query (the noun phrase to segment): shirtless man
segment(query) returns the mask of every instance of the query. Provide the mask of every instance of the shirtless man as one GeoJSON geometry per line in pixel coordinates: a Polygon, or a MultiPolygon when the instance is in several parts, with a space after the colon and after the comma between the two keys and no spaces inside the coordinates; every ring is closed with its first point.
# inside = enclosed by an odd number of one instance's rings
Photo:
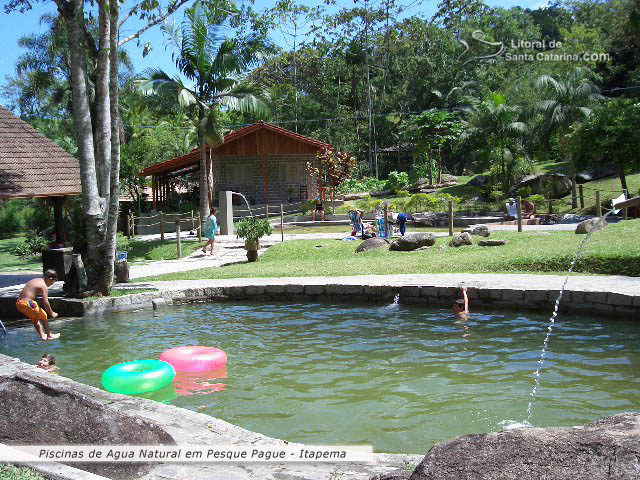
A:
{"type": "Polygon", "coordinates": [[[59,315],[52,310],[48,300],[48,288],[57,281],[57,274],[54,270],[50,269],[44,273],[43,278],[36,278],[31,280],[26,283],[16,303],[16,308],[30,319],[42,340],[51,340],[59,338],[60,334],[52,334],[49,327],[47,319],[47,312],[51,318],[55,318],[59,315]],[[44,310],[40,308],[36,300],[38,293],[41,293],[44,310]]]}

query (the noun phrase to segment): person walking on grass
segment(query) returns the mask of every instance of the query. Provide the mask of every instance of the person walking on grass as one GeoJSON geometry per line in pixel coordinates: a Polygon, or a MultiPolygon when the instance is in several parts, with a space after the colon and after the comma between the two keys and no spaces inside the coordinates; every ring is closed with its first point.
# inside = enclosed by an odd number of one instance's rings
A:
{"type": "Polygon", "coordinates": [[[16,303],[16,308],[31,320],[35,329],[43,340],[53,340],[60,337],[60,333],[52,334],[48,323],[48,316],[52,318],[58,317],[58,314],[52,310],[48,300],[48,288],[56,282],[58,278],[56,271],[48,268],[44,273],[43,278],[34,278],[26,283],[16,303]],[[44,309],[40,308],[36,300],[38,294],[42,294],[42,304],[44,309]]]}
{"type": "Polygon", "coordinates": [[[211,207],[210,211],[210,215],[206,219],[203,228],[203,234],[208,240],[207,244],[202,248],[202,252],[206,255],[206,250],[209,245],[210,247],[210,255],[213,255],[215,236],[216,233],[219,233],[218,230],[217,220],[215,216],[216,211],[216,207],[211,207]]]}

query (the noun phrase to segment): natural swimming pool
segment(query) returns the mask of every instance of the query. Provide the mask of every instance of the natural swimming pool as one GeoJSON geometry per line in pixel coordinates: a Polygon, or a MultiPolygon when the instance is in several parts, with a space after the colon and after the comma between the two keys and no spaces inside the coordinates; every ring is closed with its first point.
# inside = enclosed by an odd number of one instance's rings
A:
{"type": "MultiPolygon", "coordinates": [[[[423,453],[434,443],[449,440],[458,435],[500,430],[507,422],[525,420],[535,371],[548,322],[548,315],[502,313],[496,314],[474,313],[465,323],[458,320],[447,310],[401,305],[254,303],[242,302],[176,306],[155,312],[150,310],[94,316],[55,323],[53,329],[62,333],[60,341],[42,343],[30,325],[9,330],[8,338],[0,340],[0,352],[34,364],[45,353],[55,354],[60,374],[86,384],[100,387],[101,372],[113,364],[137,359],[156,358],[167,348],[183,345],[211,345],[225,350],[229,358],[227,369],[212,376],[178,376],[174,386],[144,396],[211,415],[268,436],[313,444],[372,444],[377,452],[423,453]]],[[[566,426],[582,424],[605,415],[640,409],[640,332],[636,322],[560,315],[551,339],[531,422],[534,426],[566,426]]]]}

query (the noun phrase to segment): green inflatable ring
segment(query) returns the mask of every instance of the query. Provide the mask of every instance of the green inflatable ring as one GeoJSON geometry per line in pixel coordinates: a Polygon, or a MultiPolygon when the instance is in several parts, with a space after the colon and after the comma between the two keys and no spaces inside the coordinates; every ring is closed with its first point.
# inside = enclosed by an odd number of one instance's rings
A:
{"type": "Polygon", "coordinates": [[[175,371],[169,363],[158,360],[138,360],[115,365],[107,369],[102,376],[102,384],[106,390],[114,393],[129,394],[138,394],[158,390],[170,384],[175,376],[175,371]]]}

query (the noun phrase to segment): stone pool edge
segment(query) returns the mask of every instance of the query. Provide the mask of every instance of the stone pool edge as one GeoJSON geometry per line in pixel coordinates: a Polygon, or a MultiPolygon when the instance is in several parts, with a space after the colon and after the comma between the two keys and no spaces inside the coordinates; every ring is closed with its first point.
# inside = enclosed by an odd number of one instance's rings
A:
{"type": "MultiPolygon", "coordinates": [[[[451,307],[456,289],[463,279],[466,283],[472,311],[492,309],[503,310],[552,311],[565,277],[555,276],[463,274],[457,275],[436,275],[404,275],[348,277],[306,277],[184,281],[150,283],[158,291],[89,300],[80,300],[60,298],[52,299],[53,307],[66,316],[82,316],[94,313],[156,308],[169,304],[232,300],[273,300],[318,301],[329,300],[383,303],[392,301],[395,295],[399,295],[400,303],[419,304],[437,307],[451,307]]],[[[640,278],[571,276],[567,285],[560,308],[560,312],[640,319],[640,278]]]]}
{"type": "MultiPolygon", "coordinates": [[[[78,398],[88,398],[95,404],[118,415],[132,417],[156,425],[170,435],[177,445],[201,444],[214,446],[229,445],[243,446],[258,445],[281,446],[286,444],[290,446],[303,445],[289,442],[250,431],[215,417],[186,409],[145,399],[116,394],[83,384],[62,376],[50,374],[14,358],[0,354],[0,385],[7,380],[17,380],[34,388],[44,388],[51,396],[71,394],[78,398]]],[[[285,464],[255,463],[241,464],[212,463],[208,464],[154,464],[150,471],[136,478],[143,480],[198,478],[213,478],[241,480],[273,480],[283,478],[288,474],[294,478],[320,480],[339,478],[346,480],[358,480],[380,474],[409,468],[413,470],[425,454],[396,454],[374,453],[372,464],[291,463],[285,464]]],[[[47,478],[70,480],[112,478],[89,473],[71,466],[54,462],[21,465],[37,470],[47,478]]],[[[9,436],[11,432],[5,432],[4,436],[9,436]]],[[[43,438],[42,444],[47,445],[43,438]]],[[[10,445],[5,439],[4,444],[10,445]]]]}

